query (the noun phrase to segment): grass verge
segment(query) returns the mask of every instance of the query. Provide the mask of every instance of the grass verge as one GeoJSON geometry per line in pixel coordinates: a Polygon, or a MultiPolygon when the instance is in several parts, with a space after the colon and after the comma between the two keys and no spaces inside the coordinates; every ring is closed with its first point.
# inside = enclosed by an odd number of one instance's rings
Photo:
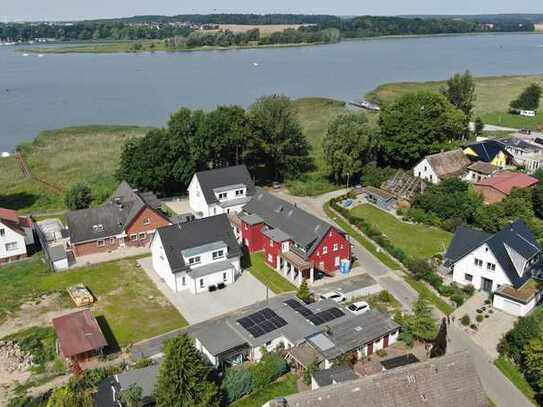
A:
{"type": "Polygon", "coordinates": [[[432,304],[442,312],[446,315],[450,315],[456,309],[436,294],[423,282],[414,278],[406,273],[404,280],[422,297],[432,304]]]}
{"type": "Polygon", "coordinates": [[[36,300],[42,295],[57,292],[64,294],[67,287],[80,283],[88,287],[97,300],[91,309],[101,324],[108,341],[113,345],[117,344],[122,346],[164,333],[188,325],[185,320],[160,292],[137,265],[135,258],[116,261],[57,273],[49,272],[39,255],[34,258],[0,268],[0,308],[0,321],[8,316],[8,312],[17,311],[24,302],[36,300]]]}
{"type": "Polygon", "coordinates": [[[271,269],[264,261],[264,255],[261,253],[255,253],[250,256],[251,265],[249,270],[252,275],[269,288],[276,294],[295,291],[298,289],[295,286],[283,277],[276,271],[271,269]]]}
{"type": "Polygon", "coordinates": [[[452,234],[440,229],[421,224],[413,224],[401,221],[392,215],[370,204],[363,204],[352,209],[351,214],[364,220],[380,231],[397,247],[403,250],[408,256],[416,258],[429,258],[438,253],[442,253],[449,244],[452,238],[452,234]]]}
{"type": "Polygon", "coordinates": [[[501,356],[494,362],[496,366],[509,381],[533,403],[537,405],[535,398],[535,393],[534,391],[518,368],[506,357],[501,356]]]}
{"type": "Polygon", "coordinates": [[[297,383],[297,376],[293,373],[289,373],[277,381],[264,388],[253,393],[231,405],[233,407],[260,407],[269,401],[277,397],[284,397],[298,392],[297,383]]]}

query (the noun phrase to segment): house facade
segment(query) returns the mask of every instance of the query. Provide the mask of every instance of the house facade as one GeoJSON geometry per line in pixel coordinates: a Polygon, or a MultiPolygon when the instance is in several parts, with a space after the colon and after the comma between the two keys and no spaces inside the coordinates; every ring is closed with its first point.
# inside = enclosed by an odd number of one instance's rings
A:
{"type": "Polygon", "coordinates": [[[18,216],[16,211],[4,208],[0,208],[0,265],[12,262],[27,257],[27,246],[34,244],[33,221],[28,217],[22,217],[18,216]]]}
{"type": "MultiPolygon", "coordinates": [[[[535,277],[539,277],[542,266],[541,248],[526,224],[519,220],[493,235],[464,226],[458,228],[444,257],[444,266],[452,275],[453,281],[461,285],[472,285],[475,289],[494,294],[494,303],[495,307],[517,315],[527,312],[521,301],[516,301],[515,312],[512,306],[505,309],[500,295],[506,288],[511,298],[511,292],[517,292],[524,289],[525,285],[535,277]]],[[[540,295],[538,292],[534,292],[534,296],[540,295]]]]}
{"type": "Polygon", "coordinates": [[[426,181],[433,184],[439,184],[444,178],[462,176],[471,162],[461,149],[458,149],[427,156],[413,168],[413,175],[426,181]]]}
{"type": "Polygon", "coordinates": [[[66,250],[76,257],[99,253],[121,250],[126,247],[148,247],[156,229],[171,224],[169,220],[160,210],[161,203],[154,194],[147,192],[142,193],[134,189],[127,183],[123,181],[107,202],[99,207],[72,211],[67,214],[66,221],[69,237],[66,250]]]}
{"type": "Polygon", "coordinates": [[[504,144],[496,140],[488,139],[481,141],[469,145],[463,150],[465,155],[469,157],[474,161],[482,161],[493,165],[500,168],[504,168],[513,161],[511,155],[507,150],[504,144]]]}
{"type": "Polygon", "coordinates": [[[236,166],[197,172],[194,174],[188,187],[189,203],[191,210],[195,213],[197,218],[212,216],[224,213],[238,213],[254,194],[254,185],[250,175],[245,165],[236,166]]]}
{"type": "Polygon", "coordinates": [[[474,190],[483,196],[485,202],[491,204],[499,202],[508,197],[514,188],[520,188],[518,189],[533,187],[539,183],[538,179],[520,172],[503,171],[485,178],[474,184],[474,190]]]}
{"type": "Polygon", "coordinates": [[[154,270],[174,292],[187,290],[194,294],[220,289],[235,282],[241,271],[241,250],[232,230],[226,214],[222,214],[195,220],[182,224],[168,226],[158,229],[151,243],[152,261],[154,270]]]}
{"type": "Polygon", "coordinates": [[[300,284],[304,278],[313,283],[316,270],[329,274],[333,274],[340,268],[342,261],[351,261],[351,245],[345,233],[299,208],[258,188],[256,194],[239,215],[232,216],[231,220],[238,239],[246,246],[251,253],[262,251],[267,264],[295,283],[300,284]]]}

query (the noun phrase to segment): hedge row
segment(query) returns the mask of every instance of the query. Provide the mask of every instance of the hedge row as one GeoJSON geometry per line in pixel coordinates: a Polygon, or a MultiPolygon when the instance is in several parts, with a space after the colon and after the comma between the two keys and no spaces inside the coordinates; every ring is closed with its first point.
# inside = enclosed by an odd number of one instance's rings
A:
{"type": "Polygon", "coordinates": [[[365,234],[385,250],[393,257],[402,263],[411,273],[416,279],[423,280],[430,284],[434,288],[444,297],[449,297],[458,307],[464,303],[466,295],[470,295],[474,292],[468,287],[463,289],[454,284],[450,285],[446,285],[441,277],[435,272],[430,264],[424,259],[415,259],[411,258],[401,249],[397,247],[380,231],[375,228],[363,219],[357,216],[353,216],[350,211],[337,203],[352,197],[348,195],[344,195],[330,201],[332,208],[341,214],[348,222],[357,227],[365,234]]]}

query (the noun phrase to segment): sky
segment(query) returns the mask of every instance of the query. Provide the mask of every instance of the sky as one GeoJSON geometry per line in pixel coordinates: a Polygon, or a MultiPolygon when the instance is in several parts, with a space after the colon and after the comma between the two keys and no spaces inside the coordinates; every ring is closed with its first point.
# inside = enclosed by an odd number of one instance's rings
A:
{"type": "Polygon", "coordinates": [[[312,0],[226,0],[83,0],[0,0],[0,21],[31,20],[63,20],[126,17],[137,15],[152,14],[169,15],[195,13],[292,13],[315,14],[354,15],[439,14],[543,13],[543,0],[377,0],[340,0],[336,1],[312,0]]]}

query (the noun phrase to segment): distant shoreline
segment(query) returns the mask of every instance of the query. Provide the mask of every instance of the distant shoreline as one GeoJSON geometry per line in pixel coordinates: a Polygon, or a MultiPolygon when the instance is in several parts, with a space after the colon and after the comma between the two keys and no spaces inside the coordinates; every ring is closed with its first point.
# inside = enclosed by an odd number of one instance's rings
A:
{"type": "Polygon", "coordinates": [[[483,32],[461,33],[426,34],[392,35],[386,35],[350,38],[343,38],[338,42],[331,42],[272,44],[237,46],[222,47],[218,46],[209,46],[181,49],[170,49],[166,47],[163,40],[115,40],[93,41],[76,41],[58,42],[37,47],[27,48],[18,48],[17,51],[26,53],[43,54],[100,54],[123,53],[184,52],[222,51],[258,49],[304,47],[324,45],[334,45],[343,42],[364,41],[390,39],[403,39],[426,38],[478,36],[492,35],[491,36],[509,35],[513,34],[518,35],[543,35],[543,32],[483,32]],[[142,44],[142,49],[132,49],[133,44],[142,44]],[[156,44],[153,48],[149,44],[156,44]]]}

